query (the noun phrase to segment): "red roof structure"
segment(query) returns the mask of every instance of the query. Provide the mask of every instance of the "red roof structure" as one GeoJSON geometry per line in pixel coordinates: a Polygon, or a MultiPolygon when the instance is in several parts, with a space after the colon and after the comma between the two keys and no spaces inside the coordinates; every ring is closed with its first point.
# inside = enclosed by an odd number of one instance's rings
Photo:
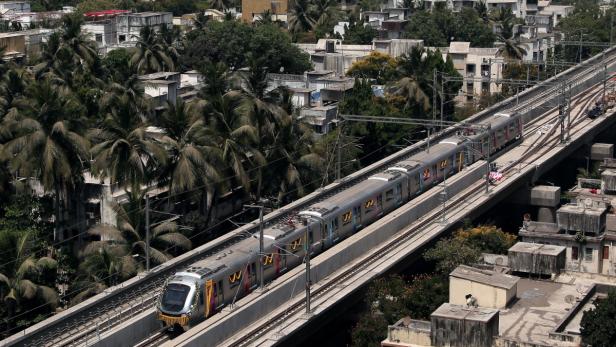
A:
{"type": "Polygon", "coordinates": [[[88,18],[111,17],[112,17],[116,16],[120,14],[130,13],[131,11],[127,10],[123,10],[111,9],[112,10],[107,10],[88,12],[83,15],[88,18]]]}

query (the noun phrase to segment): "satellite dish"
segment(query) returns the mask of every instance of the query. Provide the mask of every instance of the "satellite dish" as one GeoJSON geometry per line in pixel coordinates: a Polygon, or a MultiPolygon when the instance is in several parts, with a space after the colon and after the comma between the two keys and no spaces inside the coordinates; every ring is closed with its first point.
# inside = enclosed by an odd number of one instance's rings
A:
{"type": "Polygon", "coordinates": [[[587,197],[584,201],[585,206],[589,208],[592,207],[592,199],[588,198],[587,197]]]}
{"type": "Polygon", "coordinates": [[[571,304],[573,304],[576,300],[574,296],[572,295],[566,295],[564,299],[566,303],[571,304]]]}

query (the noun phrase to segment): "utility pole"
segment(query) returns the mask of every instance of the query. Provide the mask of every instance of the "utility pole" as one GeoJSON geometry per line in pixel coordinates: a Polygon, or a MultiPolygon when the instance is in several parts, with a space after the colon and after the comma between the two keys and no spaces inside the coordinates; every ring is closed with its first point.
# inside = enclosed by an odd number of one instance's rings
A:
{"type": "Polygon", "coordinates": [[[490,175],[490,163],[491,165],[490,158],[490,145],[491,137],[490,132],[491,128],[490,124],[488,124],[486,132],[487,132],[487,145],[486,166],[486,174],[485,193],[489,195],[490,175]]]}
{"type": "Polygon", "coordinates": [[[336,157],[337,155],[336,164],[336,180],[340,182],[341,176],[341,150],[342,144],[341,129],[342,125],[340,124],[339,123],[338,130],[338,135],[336,152],[337,151],[336,157]]]}
{"type": "Polygon", "coordinates": [[[613,35],[614,19],[614,15],[612,11],[611,15],[610,28],[610,47],[612,47],[613,43],[613,35]]]}
{"type": "Polygon", "coordinates": [[[146,272],[150,272],[150,220],[149,216],[150,210],[150,206],[149,197],[147,193],[145,195],[145,223],[146,239],[145,241],[146,245],[145,249],[146,257],[146,272]]]}
{"type": "Polygon", "coordinates": [[[579,48],[579,58],[578,63],[581,63],[582,57],[582,39],[583,35],[582,31],[580,31],[579,48]]]}
{"type": "Polygon", "coordinates": [[[440,125],[439,130],[443,130],[444,110],[444,78],[445,77],[441,76],[441,85],[440,108],[440,125]]]}
{"type": "Polygon", "coordinates": [[[603,74],[603,84],[602,97],[602,101],[603,105],[602,110],[603,115],[605,115],[607,110],[606,103],[606,94],[607,74],[607,66],[605,62],[605,51],[604,49],[602,54],[603,74]]]}
{"type": "Polygon", "coordinates": [[[446,171],[444,171],[443,184],[443,189],[441,193],[442,207],[441,222],[442,224],[446,224],[446,210],[447,194],[446,175],[446,171]]]}
{"type": "Polygon", "coordinates": [[[309,238],[309,227],[307,227],[305,233],[305,258],[306,268],[305,272],[306,278],[305,278],[306,304],[306,314],[310,314],[311,309],[310,308],[310,287],[311,283],[310,272],[310,254],[311,250],[309,238]]]}
{"type": "Polygon", "coordinates": [[[265,256],[264,251],[264,245],[263,222],[263,215],[264,205],[244,205],[245,208],[255,208],[259,209],[259,257],[258,255],[259,263],[259,272],[260,284],[259,288],[263,290],[265,289],[264,282],[264,266],[263,261],[265,256]]]}
{"type": "Polygon", "coordinates": [[[433,93],[433,102],[432,111],[433,121],[437,120],[436,119],[436,91],[437,75],[437,71],[435,68],[433,71],[433,87],[432,85],[433,93]]]}

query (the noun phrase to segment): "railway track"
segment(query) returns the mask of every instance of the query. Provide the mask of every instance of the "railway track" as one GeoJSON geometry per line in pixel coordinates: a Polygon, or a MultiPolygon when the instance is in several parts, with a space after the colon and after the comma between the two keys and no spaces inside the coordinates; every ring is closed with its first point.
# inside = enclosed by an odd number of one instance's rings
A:
{"type": "MultiPolygon", "coordinates": [[[[324,282],[319,284],[318,288],[311,291],[311,301],[315,302],[320,298],[324,298],[334,294],[334,290],[360,272],[365,270],[375,261],[379,260],[384,254],[397,248],[419,235],[429,225],[435,222],[440,216],[440,210],[432,213],[410,229],[373,251],[370,256],[366,257],[355,263],[356,265],[324,282]]],[[[230,346],[238,347],[249,346],[256,342],[267,333],[283,326],[285,319],[299,313],[305,309],[305,301],[294,302],[287,310],[274,315],[271,319],[262,323],[252,325],[243,336],[232,342],[230,346]]],[[[545,141],[534,141],[531,146],[535,151],[527,151],[519,158],[503,169],[503,173],[506,175],[519,169],[518,165],[523,163],[525,168],[533,164],[533,160],[541,157],[549,152],[559,144],[559,137],[554,137],[552,132],[547,136],[538,138],[545,141]]],[[[483,182],[474,183],[473,189],[447,203],[446,208],[450,210],[468,203],[469,198],[473,197],[478,193],[482,194],[485,187],[483,182]]],[[[583,115],[590,101],[594,100],[595,93],[591,93],[587,97],[583,97],[577,102],[582,105],[572,120],[572,126],[578,125],[586,119],[583,115]]],[[[580,132],[582,128],[574,130],[573,134],[580,132]]],[[[542,124],[538,124],[535,129],[540,129],[542,124]]]]}
{"type": "MultiPolygon", "coordinates": [[[[16,339],[22,346],[50,346],[87,345],[89,340],[95,340],[103,333],[152,307],[167,277],[177,270],[185,267],[195,261],[216,253],[255,232],[257,228],[256,224],[243,227],[231,232],[233,234],[228,240],[203,251],[172,266],[166,266],[156,269],[142,280],[137,288],[115,288],[112,295],[102,298],[99,303],[84,311],[42,329],[34,335],[16,339]]],[[[511,105],[516,102],[511,98],[496,105],[488,112],[483,112],[468,120],[476,123],[498,112],[523,112],[554,98],[558,97],[562,80],[568,81],[574,87],[596,76],[592,72],[596,70],[597,56],[592,63],[584,63],[562,73],[546,81],[546,84],[534,87],[521,96],[519,105],[511,105]]],[[[283,208],[264,218],[265,225],[272,225],[284,220],[294,212],[327,198],[390,166],[394,163],[405,159],[424,149],[421,143],[395,154],[356,175],[352,175],[338,184],[314,193],[312,197],[308,198],[289,209],[283,208]]],[[[456,133],[456,128],[451,126],[430,137],[430,142],[435,143],[456,133]]],[[[612,49],[608,54],[608,59],[599,63],[613,65],[616,60],[616,50],[612,49]]]]}

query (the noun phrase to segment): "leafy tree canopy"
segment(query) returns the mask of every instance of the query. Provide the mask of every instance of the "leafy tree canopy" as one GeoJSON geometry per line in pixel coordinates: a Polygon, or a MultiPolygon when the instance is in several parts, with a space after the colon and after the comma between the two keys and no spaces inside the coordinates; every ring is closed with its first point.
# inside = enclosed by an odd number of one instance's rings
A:
{"type": "Polygon", "coordinates": [[[438,7],[431,11],[421,10],[414,14],[406,30],[405,37],[415,39],[423,39],[426,46],[443,47],[447,46],[451,41],[465,41],[470,42],[472,47],[492,47],[496,37],[489,26],[482,20],[477,11],[471,8],[464,8],[458,13],[454,14],[450,9],[438,7]]]}
{"type": "Polygon", "coordinates": [[[616,339],[616,320],[613,318],[616,317],[616,290],[611,290],[608,294],[607,298],[595,301],[595,307],[585,312],[584,313],[580,324],[581,328],[582,344],[585,346],[602,347],[613,346],[616,339]]]}
{"type": "Polygon", "coordinates": [[[382,84],[392,79],[392,77],[396,72],[397,63],[395,59],[386,54],[375,51],[372,52],[366,57],[354,63],[347,72],[347,75],[357,78],[366,78],[375,80],[377,84],[382,84]]]}
{"type": "Polygon", "coordinates": [[[309,57],[293,44],[289,36],[283,32],[274,24],[265,24],[254,27],[238,21],[226,21],[222,22],[210,21],[205,26],[203,30],[196,30],[188,34],[188,39],[191,44],[186,47],[182,60],[185,67],[190,69],[199,68],[205,59],[214,63],[223,63],[233,71],[247,66],[251,57],[258,58],[263,61],[269,72],[280,72],[282,67],[285,73],[291,73],[300,74],[311,68],[309,57]]]}

